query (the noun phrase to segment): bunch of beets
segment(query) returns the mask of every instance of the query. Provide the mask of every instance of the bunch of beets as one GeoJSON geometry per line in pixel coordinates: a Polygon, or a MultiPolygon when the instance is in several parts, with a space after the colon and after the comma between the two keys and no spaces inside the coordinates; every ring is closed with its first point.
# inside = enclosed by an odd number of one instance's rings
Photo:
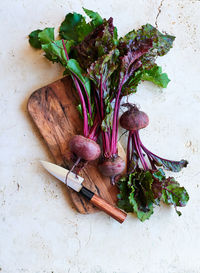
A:
{"type": "Polygon", "coordinates": [[[48,28],[31,32],[29,36],[29,42],[35,48],[44,50],[46,59],[61,64],[64,68],[64,75],[70,75],[81,102],[77,107],[83,122],[83,135],[74,135],[69,144],[71,151],[76,158],[73,168],[79,165],[84,166],[84,162],[93,161],[100,157],[98,168],[103,175],[110,177],[111,183],[119,186],[118,206],[128,212],[135,212],[141,221],[148,219],[153,212],[154,205],[159,205],[161,200],[167,204],[173,204],[179,216],[181,214],[175,207],[180,206],[185,206],[189,198],[187,191],[172,177],[166,177],[163,169],[176,172],[187,166],[187,161],[170,161],[159,157],[148,150],[142,143],[139,136],[139,130],[147,126],[149,122],[148,116],[134,105],[127,103],[122,105],[129,109],[120,117],[120,123],[123,128],[129,131],[127,147],[127,171],[125,176],[119,175],[124,171],[126,164],[118,154],[117,144],[118,140],[119,110],[125,97],[136,92],[139,84],[144,80],[152,82],[165,89],[170,81],[166,73],[162,73],[162,68],[155,63],[156,57],[165,55],[171,48],[175,37],[160,32],[150,24],[143,25],[140,29],[131,31],[123,37],[118,39],[117,28],[113,26],[113,18],[103,19],[99,14],[87,9],[83,9],[92,21],[87,22],[84,16],[74,12],[67,14],[59,29],[59,39],[54,38],[54,28],[48,28]],[[98,145],[100,137],[102,145],[98,145]],[[119,178],[117,182],[115,177],[119,178]]]}

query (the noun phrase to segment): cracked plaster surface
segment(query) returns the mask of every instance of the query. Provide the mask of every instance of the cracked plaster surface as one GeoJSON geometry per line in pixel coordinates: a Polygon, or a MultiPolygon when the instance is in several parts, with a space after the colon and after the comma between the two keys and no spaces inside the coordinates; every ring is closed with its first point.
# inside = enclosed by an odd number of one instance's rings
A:
{"type": "MultiPolygon", "coordinates": [[[[200,239],[199,235],[200,225],[199,215],[200,191],[199,181],[200,177],[199,167],[200,135],[199,123],[200,119],[200,90],[199,86],[200,62],[200,24],[199,20],[200,8],[200,1],[190,0],[169,0],[107,1],[77,0],[73,1],[55,0],[32,1],[20,0],[1,1],[0,10],[0,29],[1,33],[0,54],[1,65],[0,70],[0,177],[0,223],[1,227],[0,238],[0,272],[5,273],[134,273],[138,272],[149,273],[200,273],[200,239]],[[75,11],[80,12],[82,6],[95,10],[107,18],[112,15],[121,35],[148,22],[158,26],[160,30],[176,36],[174,47],[169,54],[159,59],[158,62],[169,75],[171,82],[166,90],[162,90],[148,83],[141,84],[137,93],[129,100],[138,104],[150,116],[150,125],[141,134],[142,141],[156,153],[177,160],[185,157],[189,162],[189,167],[176,175],[180,183],[187,188],[190,195],[190,201],[187,207],[182,209],[183,216],[178,217],[173,209],[162,206],[157,208],[149,221],[141,223],[133,216],[129,215],[125,223],[121,225],[103,213],[88,215],[80,215],[73,208],[67,193],[57,181],[44,172],[39,164],[38,159],[53,160],[36,129],[31,123],[26,110],[27,99],[33,91],[61,77],[63,72],[59,66],[48,63],[41,54],[30,48],[27,42],[27,36],[33,29],[59,25],[67,12],[75,11]]],[[[124,145],[126,140],[125,136],[121,138],[124,145]]]]}
{"type": "Polygon", "coordinates": [[[160,3],[159,7],[158,8],[158,12],[156,16],[155,23],[156,28],[158,28],[158,19],[161,12],[161,10],[164,0],[162,0],[160,3]]]}

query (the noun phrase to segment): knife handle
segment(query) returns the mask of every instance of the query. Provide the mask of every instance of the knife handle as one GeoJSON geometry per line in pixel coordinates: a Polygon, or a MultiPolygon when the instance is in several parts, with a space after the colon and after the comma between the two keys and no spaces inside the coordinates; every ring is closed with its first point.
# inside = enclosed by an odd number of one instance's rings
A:
{"type": "Polygon", "coordinates": [[[80,189],[80,193],[84,196],[94,205],[109,215],[120,223],[123,223],[127,215],[126,213],[110,204],[106,201],[97,195],[95,194],[91,191],[83,186],[81,190],[80,189]]]}

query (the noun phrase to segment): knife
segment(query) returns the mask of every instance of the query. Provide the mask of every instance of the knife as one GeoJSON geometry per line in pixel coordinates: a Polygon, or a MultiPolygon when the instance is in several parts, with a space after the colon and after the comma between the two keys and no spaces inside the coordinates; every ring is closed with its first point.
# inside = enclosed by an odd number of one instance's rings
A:
{"type": "Polygon", "coordinates": [[[106,201],[82,185],[82,184],[84,180],[85,179],[80,176],[75,174],[64,168],[52,163],[45,161],[40,161],[44,168],[55,177],[72,189],[82,195],[89,201],[94,205],[109,215],[120,223],[123,223],[127,215],[126,213],[110,204],[106,201]]]}

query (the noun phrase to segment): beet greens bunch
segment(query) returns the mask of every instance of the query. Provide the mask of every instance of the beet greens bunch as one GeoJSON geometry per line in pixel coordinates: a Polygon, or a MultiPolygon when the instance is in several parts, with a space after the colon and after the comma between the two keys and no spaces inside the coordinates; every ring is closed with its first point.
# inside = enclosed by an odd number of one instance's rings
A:
{"type": "Polygon", "coordinates": [[[177,210],[177,207],[182,207],[186,205],[190,197],[184,187],[181,187],[179,183],[172,177],[166,177],[163,169],[174,172],[179,172],[182,168],[187,166],[188,162],[185,160],[177,161],[173,161],[162,158],[149,151],[142,143],[139,134],[139,130],[146,127],[148,125],[149,121],[147,114],[139,110],[136,105],[127,104],[123,104],[130,109],[120,117],[120,123],[123,128],[129,131],[127,147],[127,174],[118,181],[120,192],[118,195],[118,206],[128,212],[135,212],[140,220],[144,221],[152,215],[155,205],[159,205],[162,200],[165,204],[174,206],[178,215],[180,216],[181,212],[177,210]]]}
{"type": "MultiPolygon", "coordinates": [[[[84,8],[84,12],[91,19],[88,23],[83,15],[74,12],[67,14],[59,29],[59,37],[55,39],[54,32],[54,28],[46,28],[43,30],[36,30],[30,33],[29,38],[30,44],[35,48],[41,49],[45,52],[45,56],[49,61],[60,63],[64,68],[64,75],[69,75],[72,79],[80,100],[80,104],[77,107],[83,120],[83,135],[78,135],[73,137],[69,144],[71,151],[76,158],[74,165],[84,162],[94,160],[100,157],[99,164],[99,171],[104,175],[110,177],[112,183],[115,184],[115,177],[121,174],[125,167],[125,162],[118,154],[117,146],[118,134],[120,104],[124,97],[137,91],[137,86],[144,80],[152,82],[160,87],[165,88],[170,81],[166,73],[162,73],[162,68],[156,64],[156,57],[165,55],[169,51],[173,44],[175,37],[167,34],[163,34],[151,25],[147,24],[136,30],[131,31],[123,37],[118,37],[117,29],[113,24],[113,18],[104,19],[96,12],[84,8]],[[102,150],[97,142],[100,136],[102,140],[102,150]]],[[[152,171],[154,171],[155,161],[154,155],[147,151],[140,142],[139,136],[135,133],[130,133],[129,138],[127,155],[128,161],[128,170],[133,163],[136,155],[133,151],[130,155],[130,146],[131,141],[138,146],[137,155],[141,157],[141,160],[144,171],[148,171],[146,161],[142,158],[141,149],[147,154],[152,166],[152,171]]],[[[121,200],[119,203],[122,208],[127,210],[126,206],[122,206],[122,198],[124,201],[124,196],[121,189],[121,200]]],[[[138,168],[134,169],[139,175],[138,168]]]]}

